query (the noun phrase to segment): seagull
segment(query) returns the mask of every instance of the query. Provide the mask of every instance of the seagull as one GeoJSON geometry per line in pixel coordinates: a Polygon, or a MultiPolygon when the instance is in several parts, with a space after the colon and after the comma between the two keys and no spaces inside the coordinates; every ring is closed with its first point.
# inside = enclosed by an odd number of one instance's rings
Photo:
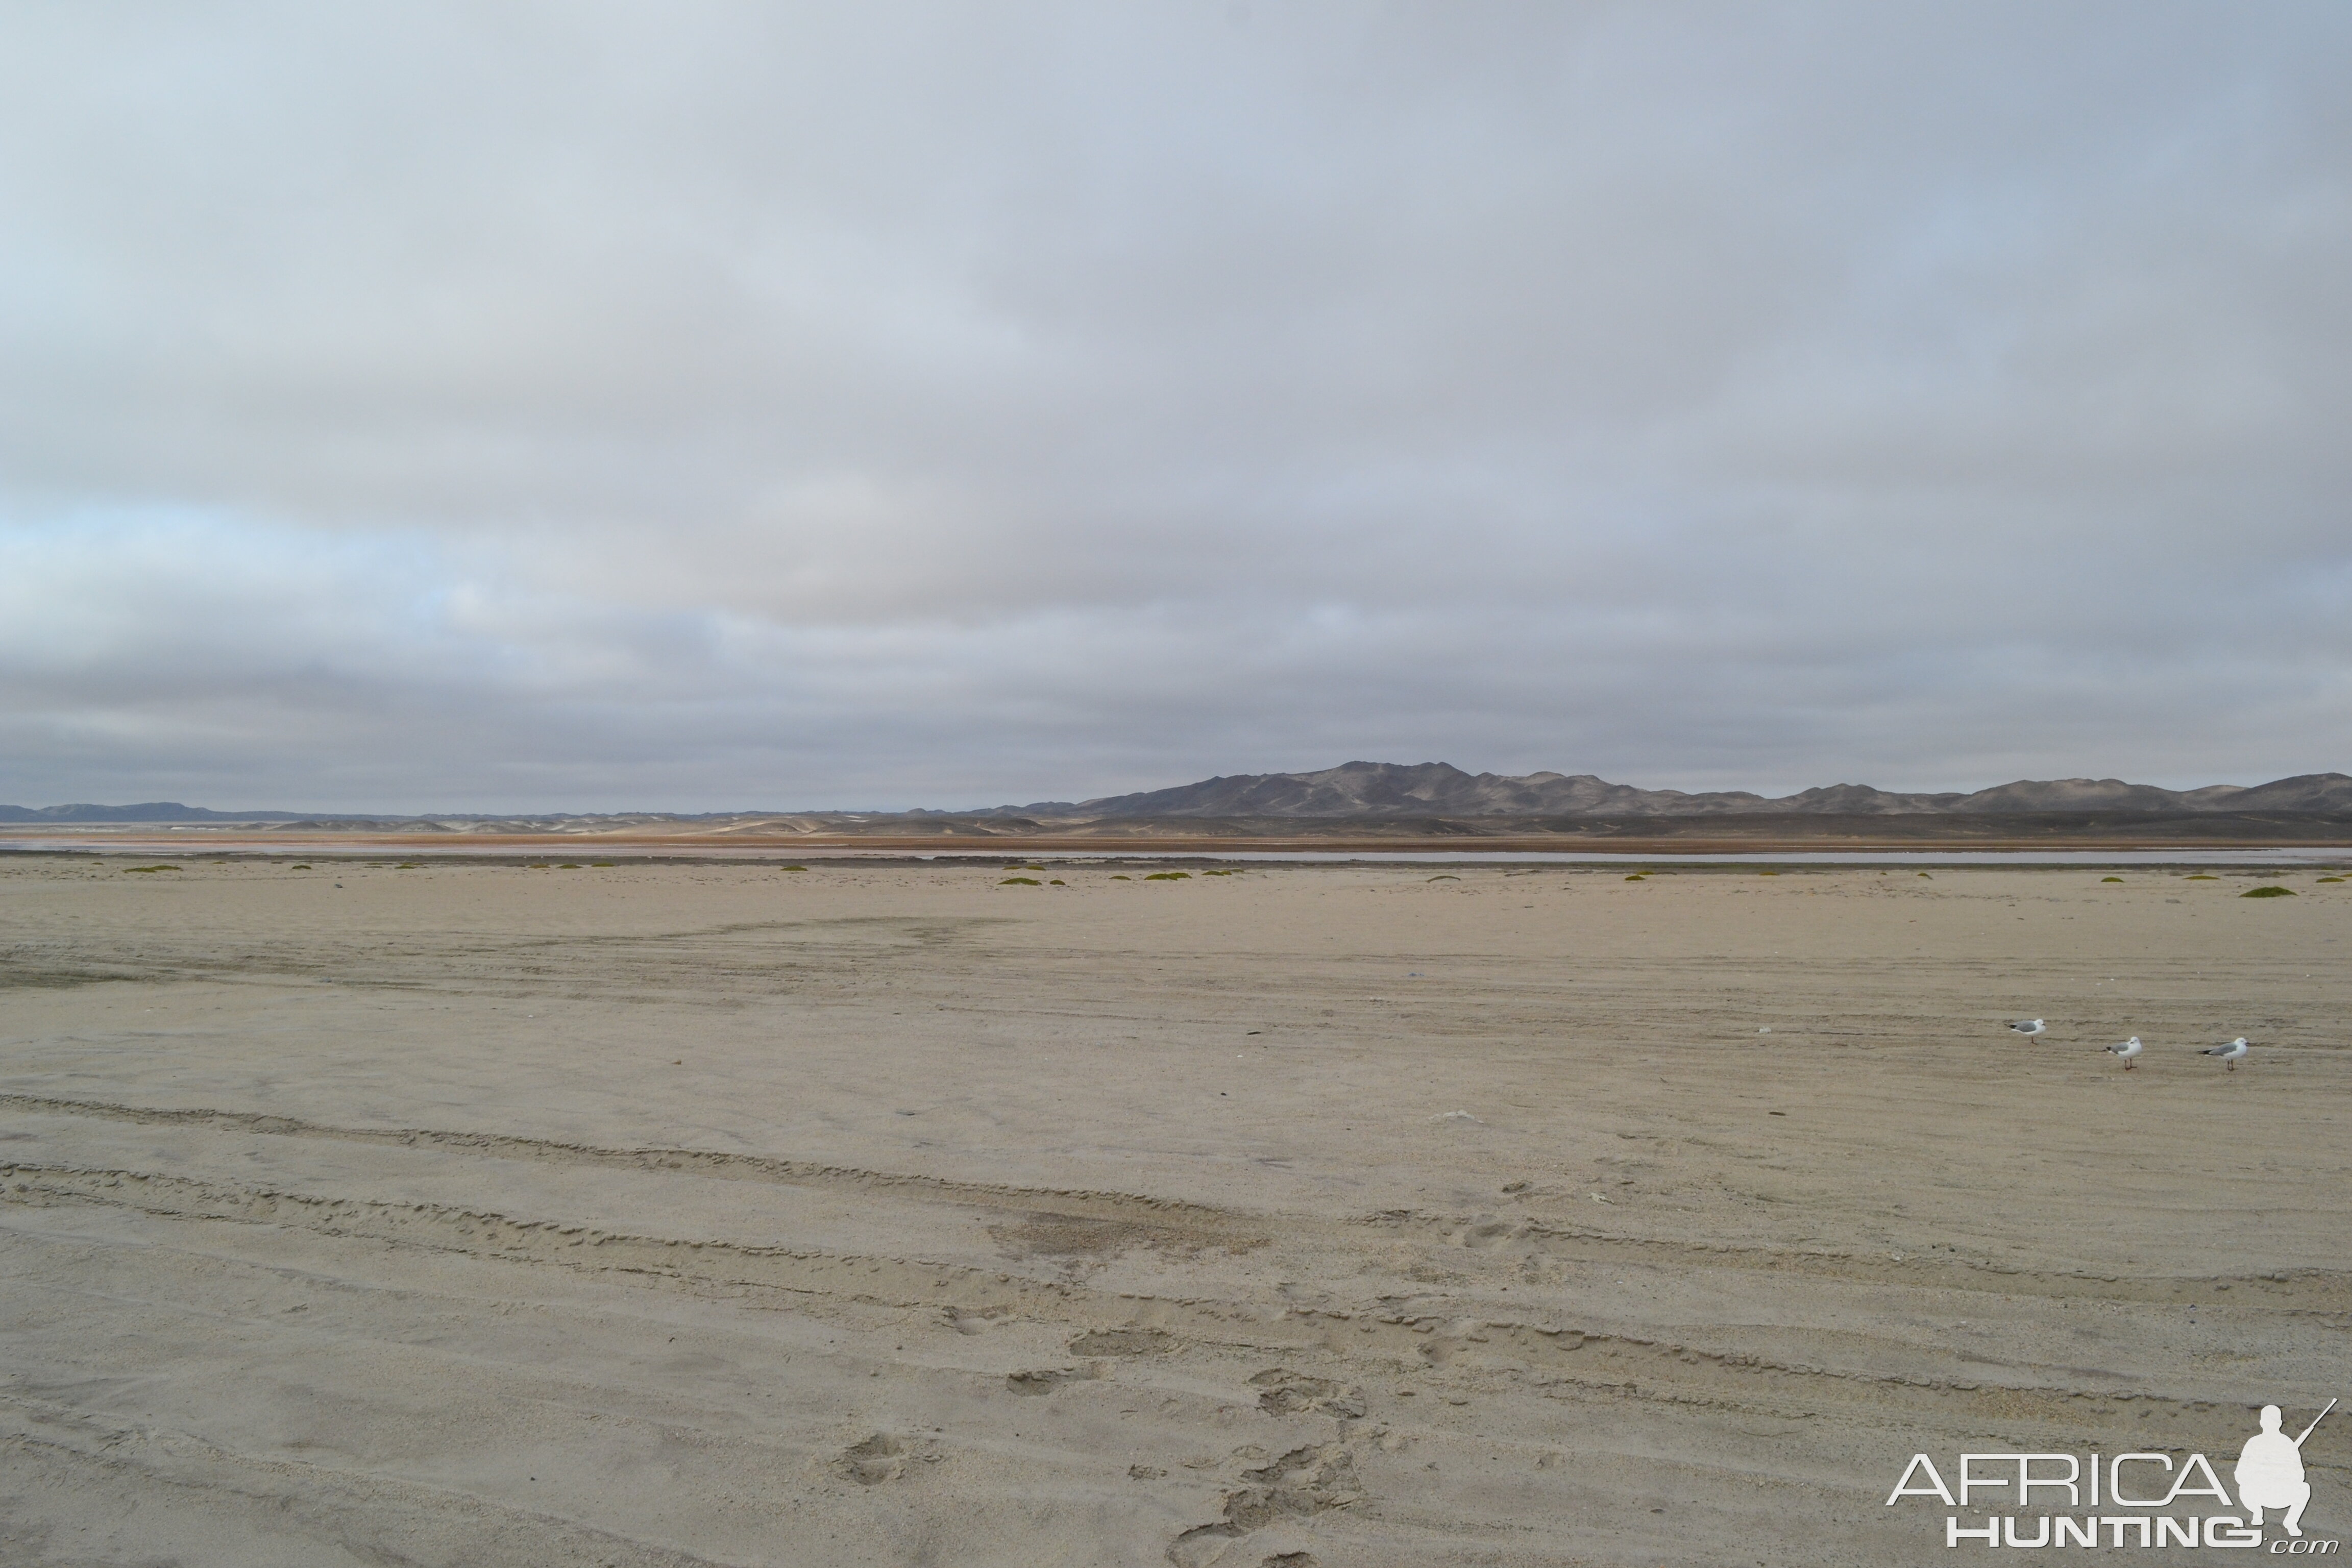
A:
{"type": "Polygon", "coordinates": [[[2136,1035],[2124,1042],[2103,1047],[2121,1059],[2126,1069],[2132,1070],[2135,1066],[2135,1058],[2143,1052],[2144,1047],[2139,1038],[2136,1035]]]}
{"type": "Polygon", "coordinates": [[[2011,1022],[2008,1026],[2013,1031],[2030,1039],[2045,1032],[2046,1026],[2043,1019],[2039,1018],[2011,1022]]]}
{"type": "Polygon", "coordinates": [[[2221,1059],[2230,1070],[2234,1071],[2235,1063],[2249,1054],[2248,1041],[2243,1036],[2228,1044],[2204,1049],[2199,1053],[2221,1059]]]}

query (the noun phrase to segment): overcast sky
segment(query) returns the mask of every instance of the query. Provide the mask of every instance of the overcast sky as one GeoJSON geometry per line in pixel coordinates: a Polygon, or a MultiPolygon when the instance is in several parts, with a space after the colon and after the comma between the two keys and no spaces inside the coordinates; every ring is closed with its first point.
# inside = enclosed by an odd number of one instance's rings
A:
{"type": "Polygon", "coordinates": [[[1588,773],[1644,786],[1973,788],[2023,776],[2116,775],[2179,787],[2352,766],[2352,5],[2318,4],[1239,5],[24,4],[0,7],[0,799],[399,809],[963,805],[1070,797],[1359,758],[1588,773]]]}

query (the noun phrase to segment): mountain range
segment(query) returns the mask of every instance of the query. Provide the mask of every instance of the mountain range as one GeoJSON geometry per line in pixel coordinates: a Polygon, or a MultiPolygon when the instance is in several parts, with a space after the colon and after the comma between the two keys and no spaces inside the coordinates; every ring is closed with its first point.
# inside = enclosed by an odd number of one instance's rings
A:
{"type": "MultiPolygon", "coordinates": [[[[1773,798],[1746,791],[1698,792],[1641,789],[1583,773],[1473,774],[1443,763],[1415,764],[1353,762],[1320,771],[1220,776],[1173,787],[1076,802],[1048,801],[974,812],[808,813],[793,820],[795,832],[919,819],[1113,822],[1150,818],[1321,819],[1612,818],[1958,816],[2352,816],[2352,775],[2337,773],[2303,774],[2253,786],[2214,785],[2180,792],[2115,779],[2022,780],[1971,793],[1902,793],[1843,783],[1773,798]]],[[[589,830],[669,823],[725,823],[774,813],[482,814],[338,814],[331,818],[285,810],[223,811],[161,801],[120,806],[73,805],[36,808],[0,805],[0,825],[261,823],[310,830],[362,830],[372,826],[495,828],[524,826],[589,830]]]]}
{"type": "Polygon", "coordinates": [[[1469,773],[1443,763],[1407,764],[1352,762],[1318,772],[1220,776],[1176,787],[1075,802],[1047,802],[998,810],[1032,817],[1104,817],[1662,816],[1778,814],[1833,816],[2075,814],[2087,812],[2147,814],[2279,813],[2305,816],[2352,812],[2352,775],[2335,773],[2299,775],[2253,786],[2215,785],[2181,792],[2113,779],[2023,780],[1970,793],[1896,793],[1857,784],[1819,786],[1778,798],[1742,791],[1691,793],[1615,784],[1593,775],[1469,773]]]}

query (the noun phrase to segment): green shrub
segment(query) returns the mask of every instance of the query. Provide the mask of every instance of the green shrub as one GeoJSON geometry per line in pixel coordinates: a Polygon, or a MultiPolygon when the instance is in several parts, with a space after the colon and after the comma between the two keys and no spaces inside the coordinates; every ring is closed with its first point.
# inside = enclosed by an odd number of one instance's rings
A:
{"type": "Polygon", "coordinates": [[[2124,880],[2121,877],[2109,876],[2101,879],[2102,883],[2120,883],[2124,880]]]}
{"type": "Polygon", "coordinates": [[[1043,885],[1035,879],[1026,877],[1015,876],[1003,879],[998,886],[1015,885],[1035,887],[1043,885]]]}
{"type": "Polygon", "coordinates": [[[1164,871],[1147,875],[1143,879],[1150,880],[1169,880],[1190,879],[1192,874],[1179,871],[1164,871]]]}
{"type": "Polygon", "coordinates": [[[2278,885],[2265,885],[2249,890],[2240,895],[2242,898],[2270,898],[2296,896],[2292,889],[2278,885]]]}

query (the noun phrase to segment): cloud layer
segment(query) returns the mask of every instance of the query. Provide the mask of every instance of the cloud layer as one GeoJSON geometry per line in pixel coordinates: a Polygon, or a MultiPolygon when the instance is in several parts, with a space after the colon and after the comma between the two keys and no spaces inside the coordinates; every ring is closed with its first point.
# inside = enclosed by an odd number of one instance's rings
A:
{"type": "Polygon", "coordinates": [[[1773,792],[1844,779],[1924,789],[2087,773],[2185,786],[2352,765],[2352,15],[2335,5],[1797,5],[668,6],[19,7],[0,34],[0,797],[388,808],[964,805],[1091,794],[1359,756],[1773,792]]]}

